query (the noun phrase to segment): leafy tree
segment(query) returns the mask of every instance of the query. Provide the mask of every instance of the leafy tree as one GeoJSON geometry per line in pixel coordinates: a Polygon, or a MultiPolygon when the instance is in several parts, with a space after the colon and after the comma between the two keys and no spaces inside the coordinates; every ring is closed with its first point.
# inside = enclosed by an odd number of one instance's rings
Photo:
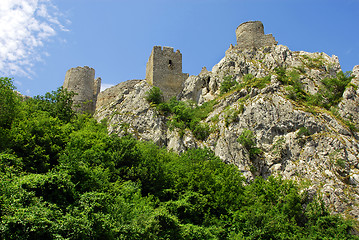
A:
{"type": "Polygon", "coordinates": [[[11,142],[8,146],[15,152],[18,157],[22,158],[24,166],[24,170],[35,173],[43,173],[57,165],[60,154],[66,143],[69,129],[63,126],[61,122],[58,118],[51,117],[47,112],[39,112],[41,111],[27,115],[27,119],[21,118],[14,122],[11,131],[10,129],[11,142]]]}
{"type": "Polygon", "coordinates": [[[36,96],[32,99],[30,99],[36,107],[36,109],[43,111],[49,112],[52,117],[57,117],[61,120],[65,122],[70,122],[74,118],[75,114],[73,107],[73,96],[76,94],[73,92],[69,92],[61,87],[55,91],[49,92],[42,96],[36,96]]]}
{"type": "Polygon", "coordinates": [[[17,93],[14,91],[15,87],[11,78],[4,77],[0,77],[0,128],[10,128],[12,122],[15,118],[17,114],[18,110],[19,97],[17,93]]]}
{"type": "MultiPolygon", "coordinates": [[[[208,149],[191,149],[179,155],[148,142],[140,142],[130,136],[120,137],[108,134],[106,123],[99,123],[88,115],[73,116],[69,107],[68,96],[64,91],[16,103],[17,111],[9,124],[0,128],[7,133],[6,143],[1,146],[0,155],[0,239],[244,239],[359,239],[349,233],[353,223],[335,215],[330,215],[320,199],[310,202],[294,182],[272,177],[267,179],[257,178],[251,183],[247,182],[235,166],[224,163],[208,149]],[[63,98],[55,97],[64,94],[63,98]]],[[[198,107],[187,103],[180,103],[174,99],[167,103],[158,104],[165,106],[176,123],[195,131],[201,120],[206,118],[215,101],[198,107]]],[[[241,135],[239,142],[249,149],[255,149],[253,133],[248,130],[241,135]]],[[[204,130],[200,129],[198,135],[204,130]]]]}

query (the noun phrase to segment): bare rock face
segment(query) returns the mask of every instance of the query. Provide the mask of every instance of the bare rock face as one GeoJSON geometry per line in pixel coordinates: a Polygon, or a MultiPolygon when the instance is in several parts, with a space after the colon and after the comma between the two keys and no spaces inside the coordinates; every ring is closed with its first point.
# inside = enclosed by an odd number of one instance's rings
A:
{"type": "Polygon", "coordinates": [[[165,146],[167,141],[166,136],[167,128],[165,124],[164,117],[158,114],[154,108],[153,109],[145,99],[145,94],[153,87],[144,80],[131,80],[105,90],[104,92],[100,94],[96,112],[94,116],[100,121],[106,119],[109,125],[109,133],[115,133],[121,136],[122,135],[131,134],[141,140],[152,141],[158,145],[165,146]]]}
{"type": "Polygon", "coordinates": [[[276,68],[285,68],[289,71],[293,70],[297,70],[301,71],[300,80],[303,84],[304,90],[312,94],[316,93],[320,84],[320,80],[329,77],[335,77],[337,72],[341,71],[339,60],[335,55],[331,57],[324,53],[293,52],[288,49],[288,47],[281,45],[276,46],[265,47],[258,49],[248,49],[244,50],[231,47],[227,50],[224,58],[217,64],[213,67],[211,72],[205,72],[197,76],[191,76],[185,81],[183,90],[179,95],[180,100],[191,100],[201,105],[203,102],[214,99],[220,92],[220,86],[226,76],[231,76],[237,82],[241,82],[243,76],[250,74],[257,78],[261,78],[272,74],[276,68]]]}
{"type": "Polygon", "coordinates": [[[113,101],[120,95],[125,93],[129,91],[130,88],[131,90],[134,86],[135,85],[141,81],[142,80],[129,80],[131,81],[122,82],[110,88],[108,88],[98,94],[97,101],[97,105],[96,109],[98,110],[106,106],[113,101]]]}
{"type": "Polygon", "coordinates": [[[198,76],[191,76],[184,82],[182,90],[176,98],[182,101],[190,101],[200,105],[211,100],[216,101],[211,113],[200,122],[208,125],[211,131],[208,137],[203,140],[197,140],[191,130],[170,129],[167,124],[170,117],[162,115],[144,99],[146,93],[152,86],[144,80],[134,80],[122,83],[101,93],[98,98],[95,116],[98,120],[106,119],[109,125],[109,132],[120,135],[131,134],[141,140],[151,141],[179,153],[191,148],[207,147],[225,162],[236,166],[249,181],[258,176],[279,175],[287,179],[296,180],[310,196],[320,195],[332,212],[346,214],[359,219],[359,134],[344,123],[346,118],[358,126],[358,110],[359,65],[352,70],[355,77],[345,91],[338,107],[341,118],[329,111],[315,106],[311,107],[289,98],[288,86],[281,82],[277,69],[286,69],[287,73],[295,70],[302,85],[302,90],[309,94],[316,94],[323,78],[336,76],[341,69],[338,58],[321,53],[294,52],[283,46],[270,43],[258,48],[243,48],[231,47],[227,50],[224,58],[209,71],[204,68],[198,76]],[[224,95],[220,95],[220,86],[228,76],[238,84],[243,83],[244,76],[250,74],[257,79],[269,76],[264,86],[260,87],[251,82],[242,88],[230,91],[224,95]],[[255,155],[237,141],[245,130],[254,134],[254,147],[260,150],[255,155]]]}
{"type": "Polygon", "coordinates": [[[352,80],[350,85],[346,89],[343,95],[343,100],[340,102],[339,107],[339,112],[340,114],[343,118],[353,122],[354,123],[356,128],[359,129],[359,88],[358,90],[359,82],[359,65],[358,65],[353,68],[352,74],[354,77],[352,80]]]}

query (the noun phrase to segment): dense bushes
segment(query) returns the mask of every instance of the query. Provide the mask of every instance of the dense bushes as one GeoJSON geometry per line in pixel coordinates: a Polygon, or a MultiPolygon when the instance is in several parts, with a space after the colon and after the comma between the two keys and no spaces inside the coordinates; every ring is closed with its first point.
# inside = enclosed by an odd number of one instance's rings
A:
{"type": "MultiPolygon", "coordinates": [[[[252,184],[247,184],[239,171],[232,165],[225,164],[208,149],[195,149],[187,151],[180,156],[147,142],[140,142],[129,136],[121,138],[107,134],[106,124],[98,123],[90,117],[82,115],[65,114],[68,118],[52,107],[57,105],[59,100],[47,102],[43,97],[19,102],[19,111],[7,127],[11,134],[7,138],[8,144],[0,146],[0,239],[242,239],[359,239],[349,234],[351,223],[337,216],[329,215],[319,199],[308,204],[308,200],[295,183],[277,178],[262,179],[258,177],[252,184]]],[[[172,101],[170,108],[185,125],[192,123],[192,114],[186,115],[186,110],[172,101]]],[[[71,96],[61,92],[64,99],[71,96]]],[[[249,146],[254,147],[249,140],[249,146]]],[[[71,103],[67,100],[62,103],[71,103]]]]}
{"type": "Polygon", "coordinates": [[[246,89],[256,88],[261,89],[268,85],[270,83],[271,79],[271,75],[268,75],[264,77],[260,78],[255,77],[251,74],[245,74],[241,80],[241,82],[237,82],[231,75],[228,75],[223,78],[223,81],[220,86],[220,91],[221,95],[222,95],[233,90],[237,91],[245,88],[246,89]]]}
{"type": "Polygon", "coordinates": [[[146,94],[145,98],[149,103],[158,104],[162,102],[163,102],[163,94],[159,87],[152,87],[146,94]]]}
{"type": "Polygon", "coordinates": [[[345,72],[347,73],[339,72],[337,73],[336,77],[329,78],[325,78],[321,80],[321,84],[316,94],[311,95],[303,90],[303,85],[298,78],[300,77],[299,73],[295,70],[288,72],[283,68],[277,68],[275,70],[279,80],[284,84],[287,85],[286,89],[288,93],[288,98],[299,101],[303,102],[306,104],[317,106],[325,108],[329,110],[333,107],[336,107],[340,101],[346,88],[350,83],[352,79],[351,72],[345,72]]]}
{"type": "Polygon", "coordinates": [[[175,98],[171,98],[170,101],[161,103],[156,106],[158,111],[165,115],[170,115],[168,124],[170,129],[177,128],[180,130],[180,134],[183,135],[186,128],[190,129],[196,138],[200,140],[204,140],[208,137],[211,132],[211,130],[208,124],[200,121],[205,119],[208,115],[213,109],[213,107],[216,103],[216,101],[210,101],[198,106],[190,102],[185,102],[176,100],[175,98]]]}

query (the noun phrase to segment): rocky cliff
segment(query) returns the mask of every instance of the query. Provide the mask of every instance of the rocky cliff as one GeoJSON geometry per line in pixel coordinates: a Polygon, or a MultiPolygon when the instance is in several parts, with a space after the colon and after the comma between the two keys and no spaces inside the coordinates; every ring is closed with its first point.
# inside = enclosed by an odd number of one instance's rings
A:
{"type": "MultiPolygon", "coordinates": [[[[178,95],[177,99],[193,107],[211,103],[211,107],[207,114],[197,123],[208,127],[205,137],[198,138],[190,128],[177,128],[170,124],[174,117],[173,113],[165,113],[153,104],[148,103],[145,99],[146,93],[153,87],[144,80],[131,80],[101,92],[98,97],[95,118],[108,121],[109,132],[120,135],[131,134],[141,140],[152,141],[159,145],[180,153],[190,148],[206,147],[211,149],[225,162],[236,165],[243,173],[249,181],[257,176],[281,175],[285,178],[298,180],[311,197],[319,195],[333,212],[359,218],[359,136],[357,131],[359,127],[359,88],[359,65],[353,69],[353,78],[338,74],[341,70],[338,58],[334,56],[330,57],[324,53],[314,53],[291,51],[286,46],[274,45],[244,49],[231,46],[226,52],[224,58],[209,71],[205,69],[197,76],[190,76],[185,82],[182,90],[178,95]],[[336,103],[329,105],[321,104],[318,96],[324,94],[325,79],[339,79],[341,75],[350,80],[340,98],[336,98],[336,103]],[[242,143],[241,138],[252,140],[250,144],[242,143]]],[[[324,100],[331,97],[325,95],[324,100]]]]}

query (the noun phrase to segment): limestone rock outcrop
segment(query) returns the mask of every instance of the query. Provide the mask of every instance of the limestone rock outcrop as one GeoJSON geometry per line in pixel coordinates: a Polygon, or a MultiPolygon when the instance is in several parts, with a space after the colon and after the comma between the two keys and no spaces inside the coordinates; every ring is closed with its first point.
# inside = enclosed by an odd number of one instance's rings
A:
{"type": "Polygon", "coordinates": [[[327,77],[334,77],[341,69],[338,58],[334,56],[330,57],[324,53],[309,53],[301,51],[291,51],[287,47],[273,43],[262,46],[244,48],[232,47],[226,51],[225,57],[209,71],[204,68],[198,76],[190,76],[183,84],[183,88],[176,97],[182,101],[190,101],[200,105],[212,100],[215,101],[212,111],[200,122],[208,125],[212,131],[205,139],[198,140],[190,129],[181,130],[167,127],[171,116],[163,115],[144,99],[146,93],[153,86],[144,80],[133,80],[122,83],[99,94],[94,116],[99,120],[107,119],[109,132],[120,135],[131,134],[138,139],[150,141],[179,153],[191,148],[206,147],[213,150],[223,161],[237,166],[249,181],[258,176],[280,175],[288,179],[296,180],[310,196],[320,195],[332,212],[359,218],[359,136],[357,131],[346,124],[347,120],[358,126],[358,108],[359,66],[355,67],[353,71],[355,77],[345,91],[338,107],[339,115],[323,108],[307,105],[290,97],[289,85],[283,84],[278,68],[288,73],[295,71],[302,86],[301,90],[308,94],[315,94],[321,86],[321,80],[327,77]],[[249,73],[255,79],[267,79],[264,85],[260,87],[251,82],[246,86],[221,94],[220,87],[228,76],[240,86],[249,73]],[[256,148],[260,149],[259,153],[253,154],[236,140],[243,132],[250,130],[253,134],[256,148]]]}
{"type": "Polygon", "coordinates": [[[339,107],[339,112],[342,117],[347,120],[351,121],[355,124],[355,128],[359,129],[359,87],[358,89],[359,83],[359,65],[356,65],[353,69],[352,73],[354,77],[351,82],[349,86],[346,89],[343,95],[343,100],[340,102],[339,107]]]}

